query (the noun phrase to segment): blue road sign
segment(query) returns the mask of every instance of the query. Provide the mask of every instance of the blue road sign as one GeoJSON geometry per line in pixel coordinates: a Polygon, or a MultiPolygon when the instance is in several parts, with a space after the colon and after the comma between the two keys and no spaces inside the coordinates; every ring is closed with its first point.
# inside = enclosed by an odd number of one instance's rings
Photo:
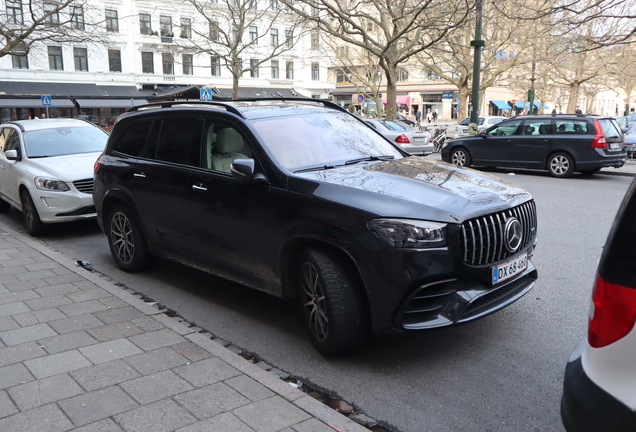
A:
{"type": "Polygon", "coordinates": [[[207,88],[204,88],[200,89],[200,100],[205,101],[213,100],[212,99],[212,89],[207,88]]]}
{"type": "Polygon", "coordinates": [[[51,96],[49,95],[42,95],[41,98],[41,102],[43,106],[50,106],[51,104],[51,96]]]}

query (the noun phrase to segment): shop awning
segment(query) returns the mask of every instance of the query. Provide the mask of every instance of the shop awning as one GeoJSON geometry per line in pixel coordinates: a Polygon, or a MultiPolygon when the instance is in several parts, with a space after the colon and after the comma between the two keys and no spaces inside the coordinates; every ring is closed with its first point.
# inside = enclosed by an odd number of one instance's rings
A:
{"type": "MultiPolygon", "coordinates": [[[[46,106],[42,105],[42,101],[41,98],[35,99],[26,99],[0,98],[0,107],[5,108],[46,108],[46,106]]],[[[51,98],[51,108],[72,108],[75,106],[70,99],[55,98],[51,98]]]]}
{"type": "Polygon", "coordinates": [[[490,104],[491,103],[497,107],[498,109],[507,110],[511,109],[510,105],[505,101],[501,100],[490,100],[490,104]]]}
{"type": "MultiPolygon", "coordinates": [[[[410,102],[411,104],[410,97],[411,96],[406,95],[404,96],[396,96],[396,102],[398,106],[402,104],[406,105],[410,107],[410,102]]],[[[385,104],[387,103],[387,97],[383,98],[382,103],[385,104]]]]}
{"type": "Polygon", "coordinates": [[[143,105],[149,103],[144,99],[75,99],[80,108],[86,108],[84,109],[95,108],[129,108],[135,106],[143,105]]]}

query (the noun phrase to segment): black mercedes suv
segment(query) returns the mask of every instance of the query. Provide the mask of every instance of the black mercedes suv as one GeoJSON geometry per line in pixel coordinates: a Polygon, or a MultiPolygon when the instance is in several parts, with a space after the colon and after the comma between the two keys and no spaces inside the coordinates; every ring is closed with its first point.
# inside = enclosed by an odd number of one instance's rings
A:
{"type": "Polygon", "coordinates": [[[627,156],[624,146],[624,138],[621,128],[615,119],[609,116],[583,115],[556,115],[543,115],[521,116],[508,119],[474,135],[451,140],[441,151],[442,160],[461,166],[483,166],[521,168],[548,170],[553,177],[569,177],[576,171],[589,175],[593,174],[605,167],[613,167],[618,168],[624,165],[627,156]]]}
{"type": "Polygon", "coordinates": [[[138,271],[149,265],[152,255],[167,257],[279,297],[297,298],[314,345],[322,354],[335,355],[359,347],[371,331],[379,334],[445,326],[474,320],[509,305],[533,288],[538,273],[532,263],[536,240],[537,221],[535,204],[529,193],[519,187],[484,174],[409,155],[342,108],[327,101],[300,98],[219,102],[167,102],[136,107],[118,118],[103,153],[96,162],[94,199],[100,226],[106,234],[114,260],[124,271],[138,271]]]}

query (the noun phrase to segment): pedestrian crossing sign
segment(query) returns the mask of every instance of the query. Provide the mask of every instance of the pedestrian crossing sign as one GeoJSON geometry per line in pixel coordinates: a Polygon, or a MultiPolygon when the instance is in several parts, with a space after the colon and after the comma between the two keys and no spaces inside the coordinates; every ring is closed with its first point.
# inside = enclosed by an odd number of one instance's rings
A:
{"type": "Polygon", "coordinates": [[[51,96],[49,95],[42,95],[41,98],[41,102],[43,106],[50,106],[51,104],[51,96]]]}
{"type": "Polygon", "coordinates": [[[212,89],[207,88],[204,88],[200,89],[200,100],[204,101],[208,101],[212,100],[212,89]]]}

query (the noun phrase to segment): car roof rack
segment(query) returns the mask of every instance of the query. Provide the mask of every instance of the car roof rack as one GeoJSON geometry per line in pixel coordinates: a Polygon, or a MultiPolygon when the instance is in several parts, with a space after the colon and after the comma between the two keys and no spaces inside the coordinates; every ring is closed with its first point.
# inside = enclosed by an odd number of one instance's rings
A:
{"type": "Polygon", "coordinates": [[[335,103],[324,99],[306,98],[297,98],[273,97],[271,98],[243,98],[234,100],[222,101],[202,101],[198,100],[182,101],[165,101],[146,104],[129,108],[126,112],[134,112],[142,110],[160,108],[168,108],[186,105],[190,106],[195,105],[223,108],[230,112],[239,116],[244,119],[246,118],[243,114],[233,103],[248,102],[270,101],[291,102],[300,102],[305,103],[320,104],[325,107],[349,113],[346,109],[335,103]]]}

